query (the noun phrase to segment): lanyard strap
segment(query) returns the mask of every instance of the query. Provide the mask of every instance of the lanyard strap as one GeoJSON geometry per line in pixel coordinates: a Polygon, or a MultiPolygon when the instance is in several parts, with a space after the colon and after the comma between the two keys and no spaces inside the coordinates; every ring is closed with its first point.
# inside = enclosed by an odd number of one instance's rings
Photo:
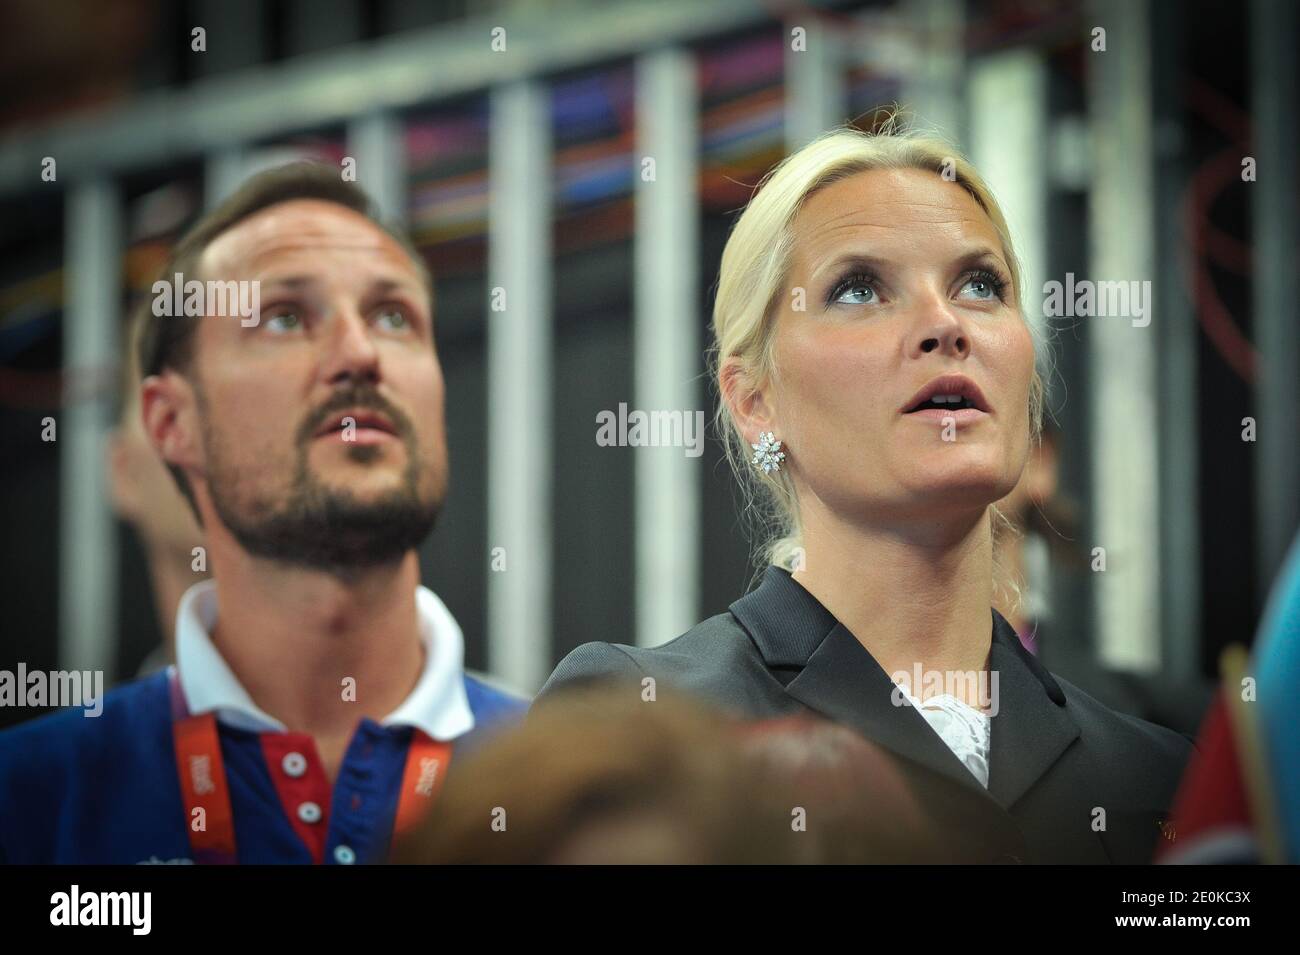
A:
{"type": "Polygon", "coordinates": [[[172,708],[174,746],[188,836],[194,861],[199,864],[234,864],[237,860],[233,816],[215,716],[212,712],[195,716],[189,714],[177,675],[173,670],[169,683],[172,708]]]}
{"type": "Polygon", "coordinates": [[[433,804],[440,792],[453,749],[451,742],[434,740],[417,728],[412,734],[405,765],[393,831],[394,836],[405,835],[420,820],[433,804]]]}
{"type": "MultiPolygon", "coordinates": [[[[194,860],[197,864],[235,864],[237,859],[232,810],[215,715],[211,712],[195,716],[189,712],[174,669],[169,681],[177,765],[189,839],[194,860]]],[[[453,749],[452,742],[435,740],[416,728],[412,733],[404,768],[393,830],[395,836],[407,833],[431,807],[441,789],[453,749]]]]}

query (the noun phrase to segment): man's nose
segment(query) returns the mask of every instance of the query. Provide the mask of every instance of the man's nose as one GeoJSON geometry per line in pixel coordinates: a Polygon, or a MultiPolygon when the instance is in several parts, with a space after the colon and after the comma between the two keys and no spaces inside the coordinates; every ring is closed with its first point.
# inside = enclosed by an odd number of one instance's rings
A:
{"type": "Polygon", "coordinates": [[[322,365],[322,375],[327,383],[334,384],[344,378],[374,381],[379,379],[379,355],[368,324],[358,309],[350,305],[339,307],[331,326],[331,333],[326,339],[327,354],[322,365]]]}

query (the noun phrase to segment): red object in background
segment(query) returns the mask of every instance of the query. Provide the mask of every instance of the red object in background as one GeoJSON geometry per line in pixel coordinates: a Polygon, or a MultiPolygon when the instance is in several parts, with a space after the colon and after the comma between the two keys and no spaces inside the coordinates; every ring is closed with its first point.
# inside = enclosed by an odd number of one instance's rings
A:
{"type": "Polygon", "coordinates": [[[1197,743],[1199,750],[1193,757],[1181,783],[1172,814],[1173,826],[1167,828],[1154,861],[1158,863],[1242,863],[1258,861],[1258,849],[1245,779],[1230,720],[1227,703],[1221,690],[1216,696],[1202,726],[1197,743]]]}

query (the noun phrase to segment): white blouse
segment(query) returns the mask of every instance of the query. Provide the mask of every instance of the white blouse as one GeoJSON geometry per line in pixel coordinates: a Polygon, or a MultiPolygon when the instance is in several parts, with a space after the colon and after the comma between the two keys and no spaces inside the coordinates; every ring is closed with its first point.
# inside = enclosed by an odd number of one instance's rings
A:
{"type": "Polygon", "coordinates": [[[934,695],[923,703],[900,686],[899,690],[921,714],[954,754],[987,790],[989,779],[989,756],[991,736],[990,716],[949,694],[934,695]]]}

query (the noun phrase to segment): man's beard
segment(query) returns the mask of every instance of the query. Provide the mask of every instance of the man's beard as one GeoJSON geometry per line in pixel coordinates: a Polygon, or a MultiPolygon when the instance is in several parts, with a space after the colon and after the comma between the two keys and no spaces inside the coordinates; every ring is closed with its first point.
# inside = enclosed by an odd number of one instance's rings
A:
{"type": "MultiPolygon", "coordinates": [[[[298,456],[294,478],[285,498],[278,503],[256,498],[241,505],[236,491],[239,480],[238,469],[227,467],[220,442],[208,427],[209,415],[203,414],[204,443],[209,467],[209,490],[217,515],[249,555],[336,573],[397,562],[426,538],[436,522],[440,502],[434,493],[422,500],[419,489],[420,461],[410,420],[368,386],[358,386],[337,393],[304,421],[297,434],[298,456]],[[371,408],[387,414],[404,445],[407,463],[401,486],[367,502],[359,499],[347,488],[332,488],[319,481],[308,468],[309,449],[319,427],[331,413],[356,408],[371,408]]],[[[374,446],[352,446],[347,452],[355,461],[368,461],[383,452],[374,446]]]]}

